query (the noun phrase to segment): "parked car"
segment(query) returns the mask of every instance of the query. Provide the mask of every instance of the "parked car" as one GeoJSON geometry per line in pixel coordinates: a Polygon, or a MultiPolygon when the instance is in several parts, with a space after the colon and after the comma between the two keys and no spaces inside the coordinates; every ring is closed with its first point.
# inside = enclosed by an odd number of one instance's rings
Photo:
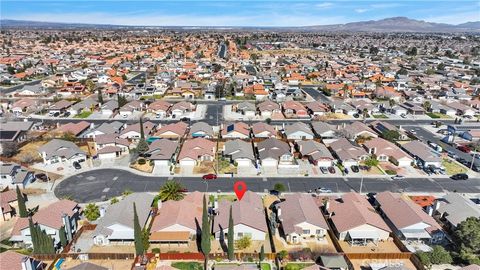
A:
{"type": "Polygon", "coordinates": [[[344,172],[345,174],[349,174],[349,172],[347,168],[344,168],[344,172]]]}
{"type": "Polygon", "coordinates": [[[180,121],[185,122],[190,122],[191,121],[190,118],[186,117],[184,117],[180,119],[180,121]]]}
{"type": "Polygon", "coordinates": [[[466,153],[470,153],[471,151],[472,150],[468,147],[464,145],[461,145],[456,148],[461,151],[466,153]]]}
{"type": "Polygon", "coordinates": [[[217,175],[215,174],[205,174],[207,175],[203,175],[202,178],[204,180],[213,180],[217,179],[217,175]]]}
{"type": "Polygon", "coordinates": [[[61,114],[59,112],[55,112],[53,115],[53,117],[57,117],[61,114]]]}
{"type": "Polygon", "coordinates": [[[323,174],[327,174],[328,172],[328,171],[327,167],[320,167],[320,169],[323,174]]]}
{"type": "Polygon", "coordinates": [[[396,176],[392,176],[391,179],[394,180],[401,180],[405,179],[405,177],[401,175],[394,175],[396,176]]]}
{"type": "Polygon", "coordinates": [[[352,172],[357,173],[359,172],[359,167],[355,165],[351,166],[351,168],[352,172]]]}
{"type": "Polygon", "coordinates": [[[332,190],[328,189],[324,187],[320,187],[316,189],[316,192],[319,193],[332,193],[332,190]]]}
{"type": "Polygon", "coordinates": [[[63,116],[65,117],[69,117],[71,113],[69,112],[65,112],[63,116]]]}
{"type": "Polygon", "coordinates": [[[270,190],[269,193],[270,195],[279,196],[280,194],[280,192],[276,190],[270,190]]]}
{"type": "Polygon", "coordinates": [[[35,177],[37,179],[45,182],[49,180],[48,176],[44,173],[38,173],[40,174],[36,174],[35,177]]]}
{"type": "Polygon", "coordinates": [[[81,166],[79,162],[75,161],[74,163],[73,161],[73,167],[78,170],[81,169],[81,166]]]}
{"type": "Polygon", "coordinates": [[[459,173],[459,174],[452,175],[451,178],[453,180],[468,180],[468,178],[469,178],[467,174],[463,173],[459,173]]]}
{"type": "Polygon", "coordinates": [[[328,171],[332,174],[335,174],[336,172],[334,167],[332,166],[330,167],[328,167],[328,171]]]}

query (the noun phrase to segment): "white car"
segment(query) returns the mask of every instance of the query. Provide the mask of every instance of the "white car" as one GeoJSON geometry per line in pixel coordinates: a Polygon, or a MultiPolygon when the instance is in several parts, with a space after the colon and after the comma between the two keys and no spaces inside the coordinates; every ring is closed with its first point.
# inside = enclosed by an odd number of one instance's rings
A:
{"type": "Polygon", "coordinates": [[[318,193],[332,193],[332,190],[328,189],[324,187],[319,187],[321,188],[317,188],[316,191],[318,193]]]}
{"type": "Polygon", "coordinates": [[[391,179],[394,180],[401,180],[405,179],[405,177],[401,175],[394,175],[396,176],[392,176],[391,179]]]}

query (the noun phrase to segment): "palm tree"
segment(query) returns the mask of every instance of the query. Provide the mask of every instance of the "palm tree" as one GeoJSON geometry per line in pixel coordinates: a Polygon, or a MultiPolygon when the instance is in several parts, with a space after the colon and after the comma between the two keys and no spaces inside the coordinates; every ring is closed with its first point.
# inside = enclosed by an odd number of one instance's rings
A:
{"type": "Polygon", "coordinates": [[[161,188],[159,193],[159,197],[161,201],[173,200],[177,201],[183,199],[185,195],[184,193],[184,189],[183,185],[178,182],[173,180],[170,180],[165,182],[165,183],[161,188]]]}

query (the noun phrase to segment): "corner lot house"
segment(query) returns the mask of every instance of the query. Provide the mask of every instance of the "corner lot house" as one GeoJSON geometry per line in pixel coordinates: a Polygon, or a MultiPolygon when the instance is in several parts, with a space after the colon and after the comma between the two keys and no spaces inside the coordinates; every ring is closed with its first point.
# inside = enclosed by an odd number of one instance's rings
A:
{"type": "Polygon", "coordinates": [[[412,158],[397,146],[391,142],[380,138],[372,138],[364,143],[364,146],[369,153],[376,156],[377,160],[382,161],[389,161],[396,165],[400,167],[406,167],[411,165],[414,159],[412,158]]]}
{"type": "Polygon", "coordinates": [[[120,242],[133,242],[134,238],[134,217],[133,204],[135,203],[140,225],[143,229],[151,213],[151,207],[154,197],[155,196],[147,193],[134,193],[127,196],[117,203],[108,206],[103,216],[99,220],[96,228],[93,234],[93,240],[95,245],[103,246],[120,242]]]}
{"type": "Polygon", "coordinates": [[[278,219],[279,219],[281,225],[281,229],[286,237],[286,241],[294,244],[305,241],[318,240],[322,240],[325,236],[327,232],[328,226],[319,208],[310,194],[306,194],[294,193],[296,194],[285,195],[285,201],[275,205],[278,219]]]}
{"type": "Polygon", "coordinates": [[[247,191],[241,200],[232,202],[225,200],[220,201],[218,206],[217,215],[214,219],[213,232],[217,240],[227,239],[229,219],[230,207],[232,207],[232,213],[235,233],[234,240],[237,240],[245,236],[249,236],[252,240],[261,241],[265,240],[266,235],[268,232],[262,199],[259,195],[251,191],[247,191]]]}
{"type": "Polygon", "coordinates": [[[441,226],[418,205],[413,202],[409,197],[398,193],[393,193],[386,191],[388,192],[382,192],[376,195],[376,202],[387,221],[394,229],[394,233],[403,240],[420,241],[431,244],[437,244],[444,240],[445,234],[441,228],[441,226]]]}
{"type": "Polygon", "coordinates": [[[150,232],[151,231],[150,242],[185,243],[194,238],[199,230],[199,225],[201,228],[202,216],[202,210],[203,193],[196,191],[185,196],[183,200],[175,201],[170,200],[162,203],[157,215],[153,221],[150,232]]]}
{"type": "Polygon", "coordinates": [[[419,141],[412,141],[402,145],[405,151],[415,158],[416,158],[417,162],[419,162],[425,167],[431,166],[436,167],[442,167],[441,163],[442,159],[435,153],[434,153],[432,149],[425,144],[419,141]]]}
{"type": "Polygon", "coordinates": [[[39,148],[38,150],[43,159],[44,164],[48,165],[57,163],[62,162],[71,164],[76,161],[86,160],[86,153],[82,150],[76,145],[72,142],[58,139],[54,139],[39,148]]]}
{"type": "MultiPolygon", "coordinates": [[[[60,237],[59,233],[62,226],[65,226],[65,229],[67,240],[72,240],[73,236],[77,230],[77,223],[80,219],[80,211],[81,209],[77,203],[69,200],[60,200],[41,209],[33,215],[33,222],[39,225],[41,229],[46,231],[54,240],[54,243],[58,248],[60,244],[60,237]]],[[[12,231],[10,241],[17,243],[22,243],[28,246],[32,244],[28,218],[19,218],[15,224],[12,231]]]]}
{"type": "Polygon", "coordinates": [[[370,204],[367,199],[358,193],[351,192],[345,194],[338,200],[329,200],[325,208],[328,213],[331,214],[331,218],[336,235],[339,240],[348,242],[352,245],[365,245],[370,242],[376,244],[380,241],[386,241],[389,237],[391,230],[381,217],[370,204]]]}
{"type": "Polygon", "coordinates": [[[442,198],[444,199],[438,199],[435,204],[435,208],[441,216],[441,219],[445,221],[451,228],[457,228],[458,224],[466,220],[467,218],[472,217],[480,218],[480,207],[468,198],[458,193],[449,193],[442,198]]]}

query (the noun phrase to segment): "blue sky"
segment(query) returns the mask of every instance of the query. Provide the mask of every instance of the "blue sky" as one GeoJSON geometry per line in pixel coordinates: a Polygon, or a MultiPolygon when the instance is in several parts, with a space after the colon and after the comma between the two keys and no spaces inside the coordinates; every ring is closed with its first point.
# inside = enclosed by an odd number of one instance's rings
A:
{"type": "Polygon", "coordinates": [[[343,23],[366,20],[374,20],[396,16],[401,16],[435,22],[456,24],[480,20],[480,0],[435,1],[431,0],[415,1],[345,1],[341,0],[323,1],[304,0],[290,1],[285,0],[267,1],[254,0],[246,1],[184,1],[180,0],[172,1],[151,0],[147,1],[115,0],[79,1],[72,0],[54,1],[2,0],[0,4],[0,14],[2,19],[15,19],[39,21],[81,23],[90,23],[159,26],[294,26],[321,25],[343,23]]]}

